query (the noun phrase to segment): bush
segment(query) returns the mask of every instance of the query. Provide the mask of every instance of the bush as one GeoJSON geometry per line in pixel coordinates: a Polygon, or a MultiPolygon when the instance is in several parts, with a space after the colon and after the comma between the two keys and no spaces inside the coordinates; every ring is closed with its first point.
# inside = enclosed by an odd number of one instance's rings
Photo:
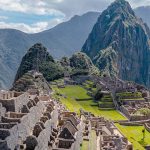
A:
{"type": "Polygon", "coordinates": [[[95,94],[94,96],[94,100],[97,101],[98,101],[103,97],[103,93],[101,93],[101,89],[98,89],[95,94]]]}

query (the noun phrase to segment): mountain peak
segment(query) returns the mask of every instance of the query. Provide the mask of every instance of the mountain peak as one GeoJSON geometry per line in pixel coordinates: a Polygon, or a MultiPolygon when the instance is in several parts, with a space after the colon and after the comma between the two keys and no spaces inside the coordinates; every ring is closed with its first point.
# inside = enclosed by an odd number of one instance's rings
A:
{"type": "Polygon", "coordinates": [[[127,1],[123,0],[115,0],[115,3],[125,4],[128,3],[127,1]]]}
{"type": "Polygon", "coordinates": [[[103,12],[106,13],[107,13],[113,17],[113,16],[118,17],[119,17],[125,20],[131,18],[129,19],[137,17],[135,15],[135,14],[130,5],[127,1],[123,0],[117,0],[111,4],[106,11],[103,12]]]}
{"type": "Polygon", "coordinates": [[[59,77],[63,75],[63,71],[61,67],[57,63],[51,55],[47,52],[47,48],[45,48],[42,44],[38,43],[37,43],[30,48],[22,59],[21,63],[16,75],[15,81],[16,81],[22,77],[23,75],[29,71],[35,70],[36,71],[40,71],[42,73],[46,80],[50,81],[51,80],[59,77]]]}
{"type": "Polygon", "coordinates": [[[86,53],[99,68],[101,70],[103,70],[109,74],[114,74],[120,78],[124,80],[129,80],[148,85],[148,69],[149,71],[148,64],[145,60],[149,60],[149,45],[148,40],[149,42],[148,31],[149,31],[148,27],[146,28],[143,22],[137,18],[129,3],[124,0],[117,0],[111,4],[100,16],[98,20],[88,38],[83,46],[82,51],[86,53]]]}
{"type": "Polygon", "coordinates": [[[47,51],[47,48],[45,47],[40,43],[38,43],[34,44],[28,51],[30,52],[35,51],[41,51],[39,50],[44,51],[42,50],[46,51],[47,51]]]}

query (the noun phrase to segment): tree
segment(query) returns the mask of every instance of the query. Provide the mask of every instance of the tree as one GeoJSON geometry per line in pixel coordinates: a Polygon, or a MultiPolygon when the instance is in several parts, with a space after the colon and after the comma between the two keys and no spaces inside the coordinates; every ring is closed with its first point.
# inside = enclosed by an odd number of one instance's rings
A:
{"type": "Polygon", "coordinates": [[[145,127],[142,131],[143,135],[143,142],[145,138],[145,127]]]}
{"type": "Polygon", "coordinates": [[[102,94],[101,89],[98,89],[95,94],[94,96],[94,100],[97,101],[99,101],[103,96],[103,92],[102,94]]]}

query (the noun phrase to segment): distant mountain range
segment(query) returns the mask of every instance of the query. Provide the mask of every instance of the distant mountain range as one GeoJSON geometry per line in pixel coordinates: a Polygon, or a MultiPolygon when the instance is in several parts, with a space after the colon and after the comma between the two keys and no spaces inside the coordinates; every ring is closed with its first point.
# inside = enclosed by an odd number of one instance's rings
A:
{"type": "Polygon", "coordinates": [[[147,24],[150,28],[150,15],[149,17],[150,11],[150,6],[142,6],[144,7],[139,7],[134,10],[137,16],[142,18],[145,23],[147,23],[147,24]]]}
{"type": "MultiPolygon", "coordinates": [[[[40,33],[34,34],[27,34],[17,30],[11,29],[0,29],[0,70],[1,68],[0,75],[0,87],[7,88],[11,85],[14,79],[17,69],[18,68],[22,58],[28,49],[33,45],[38,42],[42,43],[42,44],[48,48],[48,50],[53,57],[58,59],[59,58],[63,56],[70,56],[75,52],[80,50],[82,46],[92,29],[98,18],[100,14],[99,12],[89,12],[81,16],[75,16],[68,21],[60,24],[53,28],[49,30],[40,33]]],[[[147,14],[150,14],[150,8],[148,7],[142,7],[135,9],[136,14],[142,18],[148,25],[150,25],[150,21],[147,16],[147,14]]]]}
{"type": "Polygon", "coordinates": [[[82,46],[92,29],[100,13],[96,12],[89,12],[81,16],[75,16],[68,21],[60,24],[53,28],[49,30],[40,33],[34,34],[27,34],[17,30],[11,29],[1,29],[0,32],[0,83],[0,87],[7,88],[8,86],[9,88],[12,83],[14,79],[17,69],[18,68],[22,58],[28,49],[33,45],[38,42],[42,43],[43,45],[47,47],[51,55],[55,58],[59,58],[63,56],[70,56],[75,52],[80,50],[82,46]]]}

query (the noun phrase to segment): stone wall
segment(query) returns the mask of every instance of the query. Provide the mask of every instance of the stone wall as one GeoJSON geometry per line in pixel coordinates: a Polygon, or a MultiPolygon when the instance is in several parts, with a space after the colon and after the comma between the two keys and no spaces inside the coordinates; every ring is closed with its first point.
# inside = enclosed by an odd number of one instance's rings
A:
{"type": "Polygon", "coordinates": [[[28,93],[24,93],[19,96],[15,98],[15,112],[21,112],[21,108],[24,106],[22,105],[26,105],[29,101],[29,94],[28,93]]]}
{"type": "MultiPolygon", "coordinates": [[[[59,115],[60,117],[62,112],[66,112],[65,107],[59,103],[53,100],[50,100],[50,96],[41,96],[37,97],[37,95],[29,95],[29,93],[26,93],[7,92],[5,93],[1,93],[0,106],[0,139],[3,141],[0,141],[0,148],[4,146],[6,150],[10,150],[19,149],[20,145],[23,146],[28,146],[32,145],[32,141],[30,141],[31,139],[36,141],[35,150],[48,150],[49,148],[50,140],[50,136],[57,138],[59,132],[60,134],[62,126],[58,127],[59,115]],[[3,107],[4,105],[6,109],[3,107]]],[[[71,147],[71,150],[75,150],[80,149],[80,145],[82,142],[83,137],[82,132],[84,128],[84,122],[79,120],[79,118],[77,118],[76,113],[67,112],[68,116],[63,117],[64,124],[67,121],[68,117],[72,117],[69,115],[75,115],[74,118],[70,118],[69,122],[72,122],[71,127],[75,126],[74,127],[75,132],[74,133],[73,131],[75,140],[71,147]]]]}
{"type": "Polygon", "coordinates": [[[0,104],[0,123],[1,121],[1,117],[5,115],[6,111],[6,108],[3,107],[1,103],[0,104]]]}
{"type": "Polygon", "coordinates": [[[12,91],[0,91],[0,99],[12,99],[10,98],[14,97],[14,92],[12,91]]]}
{"type": "MultiPolygon", "coordinates": [[[[46,109],[44,104],[40,101],[39,101],[36,106],[34,106],[30,108],[30,112],[26,114],[18,113],[14,114],[16,113],[7,113],[8,117],[14,117],[15,120],[18,116],[20,116],[21,117],[19,123],[15,125],[10,129],[8,129],[10,133],[10,137],[9,135],[5,140],[7,141],[8,148],[13,149],[11,150],[15,149],[15,146],[17,146],[19,140],[24,141],[25,141],[27,136],[30,135],[31,135],[33,129],[35,125],[40,119],[45,110],[46,109]],[[15,117],[16,115],[16,118],[15,117]]],[[[46,129],[46,133],[48,133],[47,131],[46,129]]]]}
{"type": "Polygon", "coordinates": [[[122,105],[121,108],[122,113],[131,121],[137,121],[146,120],[150,119],[150,116],[138,115],[130,114],[128,110],[125,106],[122,105]]]}
{"type": "Polygon", "coordinates": [[[27,93],[16,93],[8,92],[8,96],[9,95],[11,94],[12,95],[7,97],[5,96],[2,98],[4,99],[0,99],[0,103],[2,103],[3,107],[5,107],[7,111],[17,112],[21,112],[21,108],[28,103],[29,99],[29,94],[27,93]]]}
{"type": "Polygon", "coordinates": [[[48,148],[48,141],[50,140],[51,128],[51,120],[47,120],[44,125],[45,129],[40,133],[37,139],[38,143],[38,144],[35,149],[36,150],[47,150],[48,148]]]}

